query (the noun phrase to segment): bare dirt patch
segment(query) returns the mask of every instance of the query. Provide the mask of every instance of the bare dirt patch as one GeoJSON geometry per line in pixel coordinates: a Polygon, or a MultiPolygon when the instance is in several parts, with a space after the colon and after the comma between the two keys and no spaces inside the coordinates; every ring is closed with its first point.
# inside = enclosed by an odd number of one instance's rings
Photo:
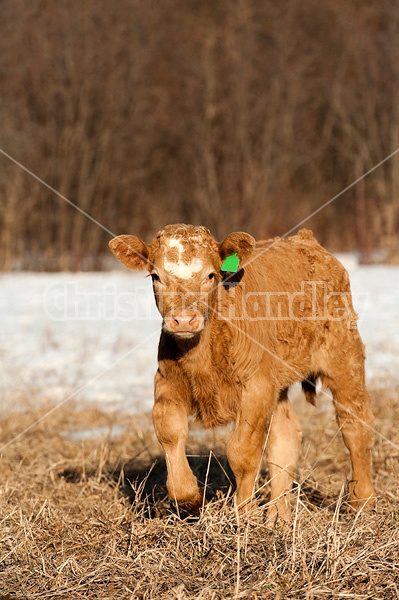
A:
{"type": "MultiPolygon", "coordinates": [[[[349,459],[330,411],[313,409],[303,401],[298,404],[304,435],[298,482],[293,492],[293,523],[281,531],[265,528],[265,513],[268,495],[267,472],[261,472],[258,508],[248,518],[237,521],[232,500],[234,483],[224,455],[226,431],[201,433],[194,426],[188,450],[194,471],[207,488],[208,505],[198,520],[176,513],[166,496],[164,463],[153,433],[149,416],[106,415],[93,409],[79,410],[70,404],[60,408],[1,450],[0,539],[0,599],[139,599],[214,600],[232,598],[328,599],[332,598],[383,599],[399,598],[399,396],[392,390],[372,393],[376,429],[397,446],[377,436],[374,448],[374,479],[379,498],[376,510],[355,516],[346,506],[346,493],[349,459]]],[[[0,445],[5,445],[48,410],[42,404],[40,409],[10,415],[0,421],[0,445]]]]}

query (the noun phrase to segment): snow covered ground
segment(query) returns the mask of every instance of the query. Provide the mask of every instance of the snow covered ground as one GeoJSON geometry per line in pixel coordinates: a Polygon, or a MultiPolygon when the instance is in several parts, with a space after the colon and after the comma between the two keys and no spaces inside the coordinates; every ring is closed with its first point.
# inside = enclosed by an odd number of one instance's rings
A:
{"type": "MultiPolygon", "coordinates": [[[[41,398],[59,401],[72,395],[75,400],[89,402],[104,410],[120,409],[127,412],[139,412],[151,409],[153,392],[153,378],[156,368],[157,345],[161,322],[152,297],[151,281],[143,276],[125,271],[99,273],[16,273],[0,275],[0,395],[2,408],[14,407],[19,394],[32,399],[41,398]]],[[[374,385],[399,384],[399,266],[359,266],[352,255],[339,257],[349,270],[355,307],[360,316],[359,327],[367,352],[367,379],[374,385]]]]}

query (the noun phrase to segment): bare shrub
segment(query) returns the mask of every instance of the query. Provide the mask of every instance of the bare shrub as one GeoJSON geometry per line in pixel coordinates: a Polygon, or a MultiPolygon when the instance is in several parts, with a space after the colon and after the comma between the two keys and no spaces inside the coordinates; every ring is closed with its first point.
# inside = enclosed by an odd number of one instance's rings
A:
{"type": "MultiPolygon", "coordinates": [[[[122,0],[114,6],[106,0],[39,2],[5,0],[2,5],[0,48],[0,79],[3,101],[0,108],[1,147],[114,233],[131,231],[148,238],[167,223],[183,221],[206,225],[220,238],[230,231],[244,228],[261,239],[285,232],[399,146],[398,6],[387,1],[362,3],[243,0],[212,2],[167,0],[161,3],[122,0]]],[[[102,268],[108,234],[2,156],[0,182],[0,265],[3,269],[18,268],[55,269],[102,268]]],[[[309,222],[320,241],[334,249],[359,248],[367,259],[380,246],[385,260],[396,260],[399,222],[399,160],[397,156],[373,174],[354,193],[352,189],[309,222]]]]}

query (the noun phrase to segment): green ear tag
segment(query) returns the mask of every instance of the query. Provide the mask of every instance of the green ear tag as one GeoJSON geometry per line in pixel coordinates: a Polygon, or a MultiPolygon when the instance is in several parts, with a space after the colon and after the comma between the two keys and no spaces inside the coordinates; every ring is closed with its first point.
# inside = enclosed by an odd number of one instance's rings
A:
{"type": "Polygon", "coordinates": [[[221,270],[224,271],[231,272],[235,272],[238,270],[239,260],[237,256],[237,252],[232,255],[227,257],[226,258],[223,262],[221,270]]]}

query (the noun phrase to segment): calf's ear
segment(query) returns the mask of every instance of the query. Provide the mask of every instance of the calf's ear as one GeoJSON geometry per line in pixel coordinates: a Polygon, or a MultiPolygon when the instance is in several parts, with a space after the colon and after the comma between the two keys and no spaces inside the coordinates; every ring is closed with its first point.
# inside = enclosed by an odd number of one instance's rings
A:
{"type": "Polygon", "coordinates": [[[135,236],[131,235],[121,235],[114,238],[109,242],[109,247],[117,259],[126,267],[133,270],[143,270],[149,265],[148,260],[150,249],[151,247],[135,236]]]}
{"type": "Polygon", "coordinates": [[[250,234],[243,232],[236,232],[228,235],[219,246],[219,252],[222,262],[227,257],[236,253],[240,263],[249,259],[255,246],[255,239],[250,234]]]}

